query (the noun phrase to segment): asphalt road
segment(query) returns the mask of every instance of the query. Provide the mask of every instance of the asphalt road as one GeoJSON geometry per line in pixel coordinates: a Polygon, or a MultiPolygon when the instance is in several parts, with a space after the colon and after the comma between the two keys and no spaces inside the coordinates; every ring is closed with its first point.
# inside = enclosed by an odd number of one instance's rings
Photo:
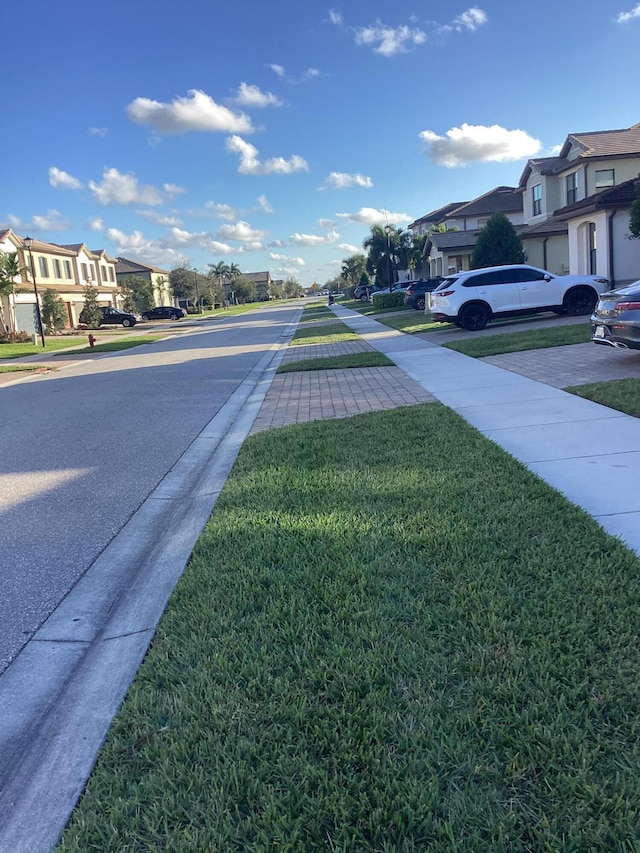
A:
{"type": "Polygon", "coordinates": [[[69,365],[61,371],[0,388],[0,575],[3,584],[0,599],[0,669],[1,673],[177,461],[300,311],[296,303],[206,322],[163,341],[69,365]]]}

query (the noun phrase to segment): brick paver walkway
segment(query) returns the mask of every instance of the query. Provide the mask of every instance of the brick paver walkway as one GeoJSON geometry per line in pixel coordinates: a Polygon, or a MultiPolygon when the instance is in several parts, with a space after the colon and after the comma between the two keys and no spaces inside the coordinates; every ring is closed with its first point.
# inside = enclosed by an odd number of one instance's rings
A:
{"type": "Polygon", "coordinates": [[[381,410],[427,402],[434,402],[434,397],[397,367],[379,367],[313,371],[303,371],[276,375],[251,430],[252,434],[270,428],[316,420],[341,418],[376,410],[381,410]]]}

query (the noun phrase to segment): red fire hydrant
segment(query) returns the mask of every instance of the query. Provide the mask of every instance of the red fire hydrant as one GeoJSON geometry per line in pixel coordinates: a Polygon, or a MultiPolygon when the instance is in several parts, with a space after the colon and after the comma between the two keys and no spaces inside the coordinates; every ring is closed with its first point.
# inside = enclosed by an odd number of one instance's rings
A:
{"type": "Polygon", "coordinates": [[[90,348],[94,348],[94,346],[96,342],[96,337],[91,334],[89,334],[88,339],[90,348]]]}

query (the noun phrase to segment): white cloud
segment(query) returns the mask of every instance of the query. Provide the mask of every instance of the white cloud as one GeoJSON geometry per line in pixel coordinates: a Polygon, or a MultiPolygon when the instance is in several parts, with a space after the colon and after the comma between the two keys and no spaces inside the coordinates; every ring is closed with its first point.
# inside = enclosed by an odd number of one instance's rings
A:
{"type": "Polygon", "coordinates": [[[183,225],[180,216],[168,214],[163,214],[153,210],[136,210],[137,215],[162,227],[171,227],[183,225]]]}
{"type": "Polygon", "coordinates": [[[453,20],[453,27],[458,31],[465,29],[473,31],[487,22],[488,16],[484,11],[477,7],[471,7],[453,20]]]}
{"type": "Polygon", "coordinates": [[[305,82],[320,75],[320,73],[318,69],[311,67],[304,71],[299,76],[287,75],[286,70],[283,66],[275,64],[269,64],[268,67],[282,79],[286,79],[287,82],[291,84],[296,84],[305,82]]]}
{"type": "Polygon", "coordinates": [[[355,213],[338,213],[337,217],[353,223],[369,225],[397,224],[401,222],[410,222],[414,218],[405,213],[392,212],[384,209],[377,209],[364,207],[355,213]]]}
{"type": "Polygon", "coordinates": [[[353,253],[361,253],[363,248],[350,244],[346,243],[342,243],[337,246],[342,250],[347,251],[353,253]]]}
{"type": "Polygon", "coordinates": [[[114,168],[104,170],[101,184],[90,181],[89,187],[97,201],[105,206],[113,203],[125,205],[134,204],[159,205],[163,203],[163,197],[158,189],[150,185],[139,185],[137,179],[134,175],[121,173],[114,168]]]}
{"type": "Polygon", "coordinates": [[[499,125],[487,126],[475,126],[464,123],[460,128],[455,127],[447,131],[446,137],[439,136],[432,131],[427,130],[420,133],[420,137],[427,143],[427,155],[435,162],[450,168],[477,162],[507,162],[533,156],[540,151],[541,143],[522,130],[507,130],[499,125]]]}
{"type": "Polygon", "coordinates": [[[238,217],[238,213],[236,209],[228,204],[218,203],[211,201],[205,203],[205,209],[206,213],[219,219],[232,221],[238,217]]]}
{"type": "Polygon", "coordinates": [[[137,98],[127,106],[126,111],[130,120],[137,124],[148,125],[157,132],[169,134],[178,134],[192,131],[238,133],[247,133],[253,131],[250,118],[242,113],[236,113],[217,103],[202,90],[189,90],[188,97],[178,97],[170,103],[164,103],[146,98],[137,98]]]}
{"type": "Polygon", "coordinates": [[[239,173],[259,175],[268,174],[288,174],[301,171],[308,171],[308,164],[303,158],[297,155],[293,155],[287,160],[281,157],[270,158],[262,162],[258,158],[258,150],[252,145],[244,140],[239,136],[235,135],[226,139],[226,148],[240,157],[239,173]]]}
{"type": "Polygon", "coordinates": [[[268,201],[264,194],[258,197],[258,203],[260,212],[267,213],[275,213],[273,208],[268,201]]]}
{"type": "Polygon", "coordinates": [[[371,178],[358,173],[351,174],[339,172],[331,172],[324,182],[326,186],[339,189],[355,186],[364,187],[372,187],[373,183],[371,178]]]}
{"type": "Polygon", "coordinates": [[[288,256],[276,253],[269,253],[269,258],[272,260],[286,263],[291,264],[296,266],[294,267],[301,267],[307,265],[304,259],[300,257],[296,257],[292,258],[288,256]]]}
{"type": "Polygon", "coordinates": [[[132,234],[127,234],[116,228],[108,228],[105,236],[115,247],[115,254],[125,256],[131,254],[138,260],[159,266],[167,266],[186,263],[188,259],[184,252],[178,248],[162,241],[154,240],[145,237],[141,231],[135,230],[132,234]]]}
{"type": "Polygon", "coordinates": [[[57,231],[65,231],[70,229],[71,224],[68,220],[64,219],[61,213],[55,209],[50,209],[43,215],[34,215],[30,221],[25,221],[10,213],[7,218],[10,226],[17,231],[34,232],[57,231]]]}
{"type": "Polygon", "coordinates": [[[261,243],[268,232],[253,228],[246,222],[241,220],[231,225],[222,225],[215,236],[225,240],[236,241],[248,244],[252,244],[261,243]]]}
{"type": "Polygon", "coordinates": [[[87,133],[91,136],[96,136],[105,137],[108,132],[108,128],[104,127],[89,127],[87,133]]]}
{"type": "Polygon", "coordinates": [[[281,107],[283,103],[277,96],[270,92],[263,92],[258,86],[249,84],[242,82],[239,87],[235,101],[243,106],[263,108],[269,106],[281,107]]]}
{"type": "Polygon", "coordinates": [[[375,45],[373,48],[374,52],[384,56],[389,57],[407,50],[407,45],[417,45],[426,42],[426,35],[422,30],[404,25],[395,28],[383,25],[379,20],[372,26],[356,28],[355,43],[359,45],[375,45]]]}
{"type": "Polygon", "coordinates": [[[617,23],[625,23],[635,18],[640,18],[640,2],[635,7],[628,12],[623,12],[619,13],[615,19],[617,23]]]}
{"type": "Polygon", "coordinates": [[[343,21],[342,14],[338,10],[334,9],[329,9],[329,21],[335,25],[342,25],[343,21]]]}
{"type": "Polygon", "coordinates": [[[326,218],[322,218],[318,220],[319,227],[327,229],[333,229],[336,224],[334,220],[326,218]]]}
{"type": "Polygon", "coordinates": [[[90,220],[88,224],[90,230],[98,232],[103,231],[105,227],[105,223],[101,218],[95,217],[90,220]]]}
{"type": "Polygon", "coordinates": [[[50,185],[55,188],[74,189],[81,189],[83,186],[82,182],[65,171],[61,170],[54,166],[51,166],[48,171],[50,185]]]}
{"type": "Polygon", "coordinates": [[[291,235],[290,242],[295,245],[302,246],[316,246],[323,245],[335,242],[340,236],[337,231],[330,231],[324,236],[295,233],[291,235]]]}
{"type": "Polygon", "coordinates": [[[163,189],[167,195],[171,198],[186,192],[186,189],[178,185],[167,183],[163,184],[163,189]]]}

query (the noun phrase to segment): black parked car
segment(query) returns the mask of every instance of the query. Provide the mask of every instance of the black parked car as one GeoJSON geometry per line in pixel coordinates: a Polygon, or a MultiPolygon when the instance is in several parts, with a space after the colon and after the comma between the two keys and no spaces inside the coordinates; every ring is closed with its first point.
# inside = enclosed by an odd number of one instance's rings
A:
{"type": "Polygon", "coordinates": [[[414,309],[422,311],[425,309],[425,294],[432,291],[444,280],[443,277],[432,277],[434,278],[422,279],[409,282],[409,286],[405,290],[404,303],[413,307],[414,309]]]}
{"type": "Polygon", "coordinates": [[[600,294],[598,302],[591,318],[592,328],[592,340],[599,344],[606,344],[620,348],[640,349],[640,280],[625,287],[600,294]]]}
{"type": "MultiPolygon", "coordinates": [[[[106,325],[121,325],[124,327],[131,327],[135,325],[139,318],[135,315],[109,306],[110,307],[101,307],[102,316],[99,322],[99,326],[106,325]]],[[[84,310],[80,314],[79,319],[79,323],[85,323],[84,310]]]]}
{"type": "Polygon", "coordinates": [[[143,320],[150,320],[169,319],[175,321],[183,318],[186,316],[186,312],[181,308],[173,306],[160,306],[144,311],[141,316],[143,320]]]}

